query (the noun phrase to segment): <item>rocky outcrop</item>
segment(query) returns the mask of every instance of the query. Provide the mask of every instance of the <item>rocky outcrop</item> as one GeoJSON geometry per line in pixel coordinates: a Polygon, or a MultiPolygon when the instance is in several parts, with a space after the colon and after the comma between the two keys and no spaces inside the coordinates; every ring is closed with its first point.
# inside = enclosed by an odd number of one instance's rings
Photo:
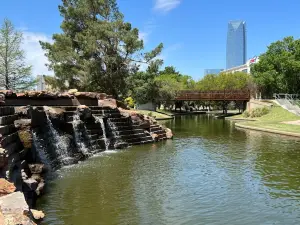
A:
{"type": "Polygon", "coordinates": [[[11,183],[8,181],[2,178],[0,178],[0,197],[10,194],[14,192],[15,192],[16,188],[13,183],[11,183]]]}
{"type": "Polygon", "coordinates": [[[19,192],[15,192],[10,194],[0,197],[0,224],[14,225],[18,224],[23,225],[33,225],[37,224],[33,221],[32,213],[31,213],[27,204],[24,197],[23,193],[19,192]]]}
{"type": "Polygon", "coordinates": [[[117,104],[116,100],[111,98],[106,98],[108,99],[105,99],[101,100],[103,99],[98,100],[98,106],[101,107],[105,108],[105,107],[113,109],[116,109],[117,108],[117,104]]]}
{"type": "Polygon", "coordinates": [[[15,126],[18,131],[18,135],[20,140],[25,148],[30,149],[32,148],[32,140],[31,123],[31,119],[22,119],[20,120],[15,120],[14,123],[15,126]]]}

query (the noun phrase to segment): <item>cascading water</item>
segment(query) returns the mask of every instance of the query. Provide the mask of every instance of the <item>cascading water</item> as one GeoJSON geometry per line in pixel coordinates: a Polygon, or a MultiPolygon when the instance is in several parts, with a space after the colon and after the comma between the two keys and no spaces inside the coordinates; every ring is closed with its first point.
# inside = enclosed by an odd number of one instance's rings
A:
{"type": "Polygon", "coordinates": [[[68,145],[63,137],[60,136],[53,126],[48,114],[46,113],[45,112],[47,119],[47,124],[49,128],[49,133],[50,137],[49,137],[54,145],[57,156],[58,154],[59,159],[62,164],[69,164],[72,159],[68,151],[68,145]]]}
{"type": "Polygon", "coordinates": [[[105,145],[105,149],[106,151],[108,150],[109,142],[107,138],[106,131],[103,119],[102,117],[94,116],[96,123],[100,123],[103,134],[103,137],[105,145]]]}
{"type": "Polygon", "coordinates": [[[73,117],[72,125],[73,127],[74,135],[77,148],[86,156],[90,155],[89,154],[88,148],[86,146],[81,137],[81,133],[79,125],[83,122],[80,119],[79,115],[76,112],[73,117]]]}
{"type": "Polygon", "coordinates": [[[39,158],[40,158],[41,162],[42,163],[46,165],[51,167],[51,161],[48,156],[45,149],[44,143],[41,143],[44,141],[40,138],[39,138],[36,132],[32,131],[33,141],[33,145],[34,145],[39,158]]]}

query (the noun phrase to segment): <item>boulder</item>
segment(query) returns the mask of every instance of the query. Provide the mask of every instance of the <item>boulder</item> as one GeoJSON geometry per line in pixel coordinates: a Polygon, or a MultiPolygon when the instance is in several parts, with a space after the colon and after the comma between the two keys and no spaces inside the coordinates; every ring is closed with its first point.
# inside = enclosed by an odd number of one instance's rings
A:
{"type": "Polygon", "coordinates": [[[67,92],[62,92],[64,93],[61,93],[57,96],[60,98],[71,98],[74,96],[72,95],[67,92]]]}
{"type": "Polygon", "coordinates": [[[107,107],[112,109],[116,109],[117,108],[117,104],[115,99],[110,98],[108,99],[98,100],[98,106],[101,107],[107,107]]]}
{"type": "Polygon", "coordinates": [[[127,105],[127,104],[121,101],[117,100],[116,103],[117,103],[117,107],[120,108],[121,108],[129,110],[130,109],[127,105]]]}
{"type": "Polygon", "coordinates": [[[23,117],[29,117],[29,112],[30,106],[23,106],[19,107],[15,107],[15,114],[16,114],[23,117]]]}
{"type": "Polygon", "coordinates": [[[17,97],[16,93],[15,93],[11,90],[0,90],[0,93],[5,95],[5,97],[17,97]]]}
{"type": "Polygon", "coordinates": [[[31,124],[31,119],[22,119],[18,120],[15,120],[14,123],[15,126],[18,130],[18,134],[19,138],[21,141],[24,147],[24,148],[28,148],[28,149],[32,147],[32,143],[33,137],[32,139],[31,124]]]}
{"type": "Polygon", "coordinates": [[[45,113],[46,113],[52,118],[57,118],[62,116],[63,118],[65,110],[61,108],[53,107],[44,106],[43,108],[44,108],[45,113]]]}
{"type": "Polygon", "coordinates": [[[171,129],[167,128],[165,128],[166,136],[168,139],[172,139],[173,138],[173,134],[171,129]]]}
{"type": "Polygon", "coordinates": [[[1,197],[0,198],[0,207],[1,205],[0,214],[0,224],[14,225],[18,224],[23,225],[35,225],[37,224],[33,222],[29,216],[29,208],[25,200],[23,193],[19,192],[15,192],[8,195],[1,197]]]}
{"type": "Polygon", "coordinates": [[[35,191],[38,196],[42,194],[44,190],[45,184],[44,180],[41,180],[38,184],[38,185],[35,191]]]}
{"type": "Polygon", "coordinates": [[[31,120],[31,124],[32,128],[38,127],[39,126],[44,127],[47,123],[47,118],[45,112],[37,107],[31,107],[30,106],[29,113],[31,120]]]}
{"type": "Polygon", "coordinates": [[[26,93],[17,93],[17,98],[22,98],[27,97],[26,93]]]}
{"type": "Polygon", "coordinates": [[[36,210],[32,209],[30,209],[30,213],[31,212],[34,219],[37,220],[42,220],[45,216],[45,214],[41,211],[36,210]]]}
{"type": "Polygon", "coordinates": [[[30,164],[28,165],[30,170],[32,174],[39,174],[43,173],[45,169],[45,165],[43,164],[30,164]]]}
{"type": "Polygon", "coordinates": [[[151,133],[151,136],[155,142],[158,142],[158,135],[154,133],[151,133]]]}
{"type": "Polygon", "coordinates": [[[94,92],[77,92],[73,95],[75,95],[75,97],[84,98],[93,98],[93,99],[97,98],[98,94],[94,92]]]}
{"type": "Polygon", "coordinates": [[[29,211],[29,208],[25,200],[23,193],[19,192],[15,192],[1,197],[0,198],[0,202],[1,210],[4,216],[9,213],[21,214],[26,213],[29,211]]]}
{"type": "Polygon", "coordinates": [[[77,108],[77,112],[80,118],[85,119],[91,118],[92,116],[92,112],[90,108],[88,106],[84,105],[79,105],[77,108]]]}
{"type": "Polygon", "coordinates": [[[105,99],[107,97],[106,93],[98,93],[97,96],[98,99],[101,100],[105,99]]]}
{"type": "Polygon", "coordinates": [[[77,92],[79,91],[76,89],[70,89],[68,92],[68,94],[73,95],[77,92]]]}
{"type": "Polygon", "coordinates": [[[14,184],[9,182],[6,180],[2,178],[0,180],[0,197],[10,194],[14,192],[15,192],[16,188],[14,184]]]}
{"type": "Polygon", "coordinates": [[[3,105],[5,104],[5,95],[1,93],[0,94],[0,104],[3,105]]]}
{"type": "Polygon", "coordinates": [[[29,179],[23,180],[23,192],[35,191],[36,190],[38,186],[38,182],[34,179],[30,178],[29,179]]]}

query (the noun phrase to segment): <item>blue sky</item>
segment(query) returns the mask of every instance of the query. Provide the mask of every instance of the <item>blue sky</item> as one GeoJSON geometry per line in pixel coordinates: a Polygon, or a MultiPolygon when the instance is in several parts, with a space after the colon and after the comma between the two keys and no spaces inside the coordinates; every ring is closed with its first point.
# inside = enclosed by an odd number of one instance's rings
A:
{"type": "MultiPolygon", "coordinates": [[[[146,50],[150,50],[162,41],[165,47],[161,57],[165,60],[165,65],[174,65],[181,73],[189,75],[196,79],[202,78],[204,68],[225,68],[225,63],[227,24],[229,20],[245,20],[247,24],[247,44],[248,58],[263,53],[269,43],[290,35],[300,39],[300,0],[254,0],[248,1],[230,0],[118,0],[119,7],[125,16],[125,20],[131,23],[141,31],[140,37],[144,39],[146,50]]],[[[47,61],[39,47],[38,40],[51,41],[51,35],[60,31],[61,18],[57,8],[62,0],[2,0],[0,8],[0,18],[1,22],[5,17],[12,20],[16,27],[24,31],[24,42],[23,47],[27,55],[27,61],[33,65],[33,74],[51,74],[44,65],[47,61]]]]}

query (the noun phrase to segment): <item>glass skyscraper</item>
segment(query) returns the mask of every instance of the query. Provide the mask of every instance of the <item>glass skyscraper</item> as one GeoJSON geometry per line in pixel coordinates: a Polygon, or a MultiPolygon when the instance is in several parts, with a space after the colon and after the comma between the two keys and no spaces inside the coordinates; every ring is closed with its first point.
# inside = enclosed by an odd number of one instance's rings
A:
{"type": "Polygon", "coordinates": [[[246,40],[246,23],[243,21],[230,21],[228,25],[227,41],[226,58],[226,68],[228,69],[245,64],[246,62],[247,53],[246,51],[247,47],[246,40]]]}

